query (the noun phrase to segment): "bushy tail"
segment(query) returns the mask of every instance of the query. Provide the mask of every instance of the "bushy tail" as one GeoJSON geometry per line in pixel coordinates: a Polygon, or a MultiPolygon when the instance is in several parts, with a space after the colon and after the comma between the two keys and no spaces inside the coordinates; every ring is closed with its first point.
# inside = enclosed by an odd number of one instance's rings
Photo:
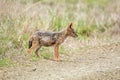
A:
{"type": "Polygon", "coordinates": [[[28,46],[29,50],[32,46],[32,39],[30,39],[29,42],[29,48],[28,46]]]}

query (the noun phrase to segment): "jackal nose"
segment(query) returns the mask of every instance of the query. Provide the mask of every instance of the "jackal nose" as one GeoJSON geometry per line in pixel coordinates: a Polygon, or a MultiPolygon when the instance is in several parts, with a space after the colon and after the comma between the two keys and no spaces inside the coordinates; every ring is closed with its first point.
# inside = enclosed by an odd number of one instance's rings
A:
{"type": "Polygon", "coordinates": [[[77,38],[78,36],[79,35],[75,34],[74,37],[77,38]]]}

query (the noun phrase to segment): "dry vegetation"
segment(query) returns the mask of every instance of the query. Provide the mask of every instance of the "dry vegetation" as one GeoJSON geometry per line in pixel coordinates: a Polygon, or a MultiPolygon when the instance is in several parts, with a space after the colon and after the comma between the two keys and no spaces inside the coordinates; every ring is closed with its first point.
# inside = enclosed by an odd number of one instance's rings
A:
{"type": "MultiPolygon", "coordinates": [[[[78,53],[82,53],[82,50],[84,50],[83,53],[88,53],[90,48],[96,49],[96,47],[105,45],[118,44],[120,43],[120,0],[0,0],[0,67],[27,66],[29,66],[28,61],[31,65],[30,60],[33,64],[37,64],[33,61],[40,62],[40,59],[36,58],[34,54],[32,53],[30,58],[25,57],[26,51],[28,47],[28,39],[31,34],[37,30],[41,30],[48,31],[46,30],[54,31],[58,31],[65,28],[71,22],[73,22],[76,30],[79,37],[76,39],[68,38],[65,43],[61,45],[60,50],[60,52],[64,60],[65,58],[69,56],[68,60],[73,54],[73,52],[75,56],[78,53]]],[[[53,49],[51,48],[47,48],[43,47],[40,51],[40,53],[42,57],[40,58],[51,59],[52,57],[53,49]]],[[[44,61],[42,62],[41,60],[41,64],[38,64],[41,66],[44,61]]],[[[115,50],[119,53],[118,57],[120,57],[119,51],[115,50]]],[[[87,80],[86,76],[85,78],[84,76],[85,80],[87,80]]],[[[53,64],[58,64],[56,63],[50,63],[53,64]]],[[[101,72],[99,78],[102,74],[101,72]]],[[[67,78],[65,78],[69,80],[71,79],[67,78]]],[[[98,53],[100,52],[96,52],[96,54],[98,53]]],[[[94,56],[93,54],[91,57],[94,56]]],[[[109,70],[108,72],[105,73],[109,73],[109,70]]],[[[70,78],[73,80],[75,79],[70,78]]],[[[71,62],[70,63],[72,66],[71,62]]]]}

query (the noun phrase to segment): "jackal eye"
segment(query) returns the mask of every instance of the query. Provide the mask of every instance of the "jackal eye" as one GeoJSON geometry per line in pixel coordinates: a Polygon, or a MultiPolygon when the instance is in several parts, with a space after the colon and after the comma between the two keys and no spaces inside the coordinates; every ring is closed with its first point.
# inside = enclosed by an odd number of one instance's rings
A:
{"type": "Polygon", "coordinates": [[[76,31],[72,30],[73,33],[76,33],[74,32],[76,31]]]}

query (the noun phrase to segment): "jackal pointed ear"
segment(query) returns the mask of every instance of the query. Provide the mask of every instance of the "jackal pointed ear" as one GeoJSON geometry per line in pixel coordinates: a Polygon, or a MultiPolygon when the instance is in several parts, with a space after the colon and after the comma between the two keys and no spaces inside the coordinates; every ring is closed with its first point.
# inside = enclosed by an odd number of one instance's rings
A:
{"type": "Polygon", "coordinates": [[[71,28],[73,27],[73,24],[72,21],[68,27],[71,28]]]}
{"type": "Polygon", "coordinates": [[[73,23],[70,23],[66,30],[66,33],[70,31],[73,25],[73,23]]]}
{"type": "Polygon", "coordinates": [[[73,23],[70,23],[68,27],[66,28],[69,29],[73,28],[73,23]]]}

